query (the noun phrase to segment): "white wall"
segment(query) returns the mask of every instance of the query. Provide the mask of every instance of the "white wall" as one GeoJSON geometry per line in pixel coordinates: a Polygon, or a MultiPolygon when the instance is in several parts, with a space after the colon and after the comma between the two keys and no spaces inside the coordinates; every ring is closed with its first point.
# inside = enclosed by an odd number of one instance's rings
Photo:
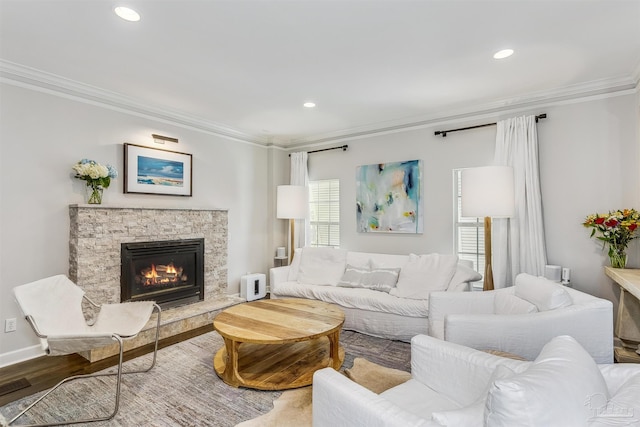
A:
{"type": "MultiPolygon", "coordinates": [[[[602,267],[609,264],[607,253],[601,250],[602,246],[596,239],[589,239],[590,229],[584,228],[581,224],[587,214],[625,208],[640,208],[640,181],[637,176],[640,165],[640,140],[638,131],[637,94],[614,97],[548,108],[549,119],[539,125],[541,183],[548,258],[550,264],[562,265],[572,269],[572,282],[576,288],[617,302],[617,289],[604,275],[602,267]]],[[[630,246],[628,267],[640,267],[640,255],[636,241],[630,246]]]]}
{"type": "Polygon", "coordinates": [[[493,157],[493,141],[496,132],[488,128],[483,128],[469,134],[451,134],[444,138],[434,135],[434,129],[420,129],[348,141],[349,149],[345,152],[338,150],[310,154],[309,171],[311,180],[335,178],[340,178],[341,206],[341,247],[349,250],[403,254],[410,253],[453,252],[453,204],[452,169],[490,164],[493,157]],[[360,233],[356,231],[355,176],[356,166],[416,159],[423,161],[424,233],[419,235],[388,233],[360,233]]]}
{"type": "MultiPolygon", "coordinates": [[[[452,169],[492,164],[496,127],[490,127],[448,134],[446,138],[434,136],[434,131],[493,121],[519,115],[547,113],[549,117],[538,123],[542,195],[549,263],[572,268],[572,284],[578,289],[614,300],[618,298],[611,283],[604,275],[602,268],[609,261],[594,239],[589,239],[589,232],[581,224],[587,214],[629,207],[640,208],[640,138],[638,134],[638,93],[552,106],[526,112],[507,113],[429,128],[400,132],[348,141],[349,151],[330,151],[310,155],[309,167],[311,179],[339,178],[341,183],[341,246],[350,250],[395,253],[453,253],[452,169]],[[423,235],[356,233],[355,168],[360,165],[412,159],[423,159],[425,223],[423,235]]],[[[634,241],[629,260],[629,266],[640,267],[640,252],[634,241]]]]}
{"type": "MultiPolygon", "coordinates": [[[[268,256],[273,264],[276,248],[282,246],[287,246],[288,230],[289,220],[276,219],[276,205],[277,199],[276,194],[278,185],[290,184],[290,161],[287,152],[279,148],[273,147],[269,147],[269,164],[268,168],[269,172],[269,180],[268,185],[269,199],[267,210],[270,223],[269,224],[270,234],[268,246],[268,256]]],[[[268,273],[267,280],[269,280],[268,273]]]]}
{"type": "Polygon", "coordinates": [[[68,274],[69,204],[86,203],[84,182],[74,178],[70,167],[83,157],[115,165],[121,175],[105,193],[103,203],[120,206],[225,208],[229,210],[228,293],[238,293],[240,276],[248,272],[266,272],[273,262],[268,241],[271,214],[266,209],[269,198],[267,149],[81,102],[2,83],[0,111],[1,122],[0,135],[0,321],[12,317],[18,318],[18,332],[4,333],[4,327],[0,331],[0,366],[12,358],[20,358],[20,351],[37,343],[13,300],[11,290],[14,286],[55,274],[68,274]],[[193,157],[193,197],[181,197],[123,194],[123,142],[191,153],[193,157]],[[156,145],[151,141],[152,132],[179,138],[179,144],[156,145]]]}

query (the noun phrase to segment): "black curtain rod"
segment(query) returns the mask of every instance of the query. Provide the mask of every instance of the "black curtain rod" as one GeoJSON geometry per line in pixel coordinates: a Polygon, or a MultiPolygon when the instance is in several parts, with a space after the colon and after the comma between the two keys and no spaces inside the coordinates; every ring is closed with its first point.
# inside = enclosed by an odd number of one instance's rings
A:
{"type": "MultiPolygon", "coordinates": [[[[338,149],[342,149],[342,151],[347,151],[348,147],[348,145],[345,145],[341,146],[323,149],[318,150],[308,151],[307,154],[309,154],[326,151],[334,150],[338,149]]],[[[292,154],[289,154],[289,158],[291,155],[292,154]]]]}
{"type": "MultiPolygon", "coordinates": [[[[474,129],[479,128],[496,125],[498,123],[486,123],[488,124],[484,124],[473,126],[461,128],[442,131],[435,131],[434,135],[442,135],[442,137],[446,137],[447,133],[460,131],[474,129]]],[[[535,120],[537,124],[539,119],[543,119],[547,118],[547,115],[548,114],[545,113],[535,116],[535,120]]]]}

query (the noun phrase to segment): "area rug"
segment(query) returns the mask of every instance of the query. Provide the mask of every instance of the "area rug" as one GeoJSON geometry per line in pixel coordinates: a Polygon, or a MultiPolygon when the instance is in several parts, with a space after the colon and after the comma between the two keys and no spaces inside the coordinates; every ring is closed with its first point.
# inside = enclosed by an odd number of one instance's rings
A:
{"type": "MultiPolygon", "coordinates": [[[[293,390],[289,393],[274,391],[263,391],[230,387],[217,377],[212,366],[213,355],[224,343],[218,332],[211,332],[159,350],[157,366],[149,373],[127,375],[123,378],[120,411],[112,421],[84,424],[88,427],[128,427],[133,426],[156,427],[231,427],[271,412],[276,407],[288,405],[277,403],[282,394],[301,393],[306,389],[293,390]]],[[[34,423],[51,423],[67,420],[72,417],[83,418],[109,413],[113,409],[115,377],[102,377],[71,382],[52,394],[19,420],[19,424],[34,423]]],[[[340,340],[346,354],[343,367],[351,372],[356,358],[364,358],[377,364],[406,371],[410,370],[410,344],[382,339],[344,330],[340,340]]],[[[0,407],[0,414],[9,419],[36,399],[39,393],[0,407]]],[[[149,365],[151,355],[145,355],[125,363],[125,370],[149,365]]],[[[293,401],[300,400],[293,394],[293,401]]]]}
{"type": "MultiPolygon", "coordinates": [[[[285,391],[273,404],[274,408],[270,412],[255,419],[240,423],[235,427],[301,427],[312,426],[312,386],[295,390],[285,391]]],[[[379,393],[409,380],[412,376],[407,372],[381,366],[362,358],[355,358],[352,369],[345,369],[344,374],[353,381],[374,392],[379,393]]]]}

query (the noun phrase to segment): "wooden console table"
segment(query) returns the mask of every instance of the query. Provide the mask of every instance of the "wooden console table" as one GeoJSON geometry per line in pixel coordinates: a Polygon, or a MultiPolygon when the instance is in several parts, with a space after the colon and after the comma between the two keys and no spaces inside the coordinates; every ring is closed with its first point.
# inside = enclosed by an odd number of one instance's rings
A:
{"type": "Polygon", "coordinates": [[[640,269],[625,269],[605,267],[605,274],[619,285],[621,290],[615,329],[616,338],[618,338],[622,345],[614,348],[616,361],[621,362],[625,362],[640,363],[640,355],[636,353],[640,340],[640,269]]]}

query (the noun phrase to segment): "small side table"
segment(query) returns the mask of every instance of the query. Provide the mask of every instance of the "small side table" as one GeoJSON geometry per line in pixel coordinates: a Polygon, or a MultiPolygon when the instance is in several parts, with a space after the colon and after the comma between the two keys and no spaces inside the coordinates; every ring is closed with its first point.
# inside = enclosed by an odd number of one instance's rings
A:
{"type": "Polygon", "coordinates": [[[274,257],[274,265],[275,267],[279,267],[288,265],[288,257],[276,257],[278,256],[274,257]]]}

